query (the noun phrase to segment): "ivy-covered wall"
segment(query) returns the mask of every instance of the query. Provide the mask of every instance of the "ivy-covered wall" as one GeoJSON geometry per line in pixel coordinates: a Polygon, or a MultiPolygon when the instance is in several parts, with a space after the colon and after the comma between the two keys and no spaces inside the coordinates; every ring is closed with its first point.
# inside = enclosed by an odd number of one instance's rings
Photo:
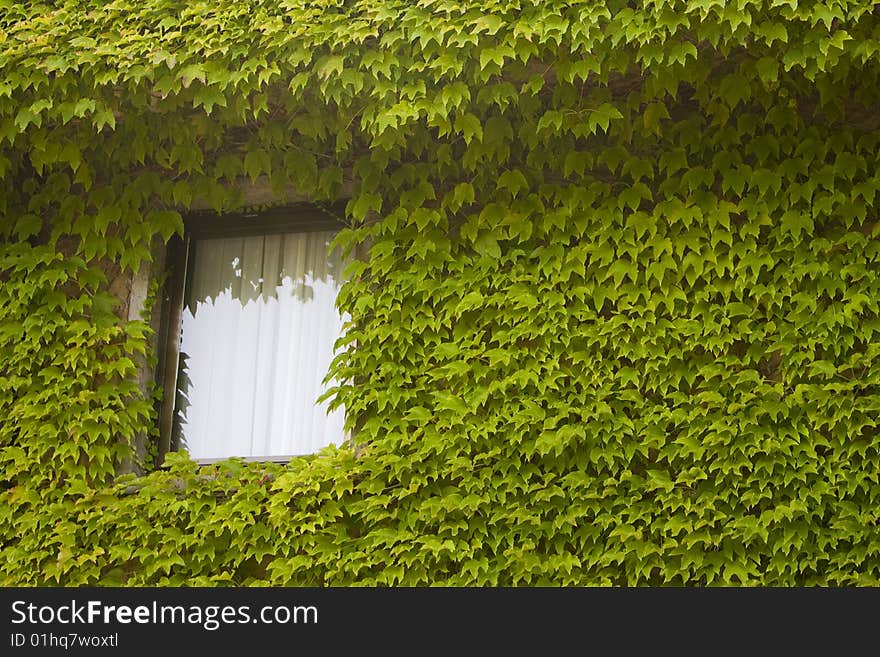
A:
{"type": "MultiPolygon", "coordinates": [[[[880,223],[880,3],[876,0],[457,0],[214,0],[205,3],[69,1],[2,3],[0,30],[0,584],[84,584],[880,584],[880,223]],[[156,435],[155,392],[140,390],[139,375],[156,361],[148,315],[131,321],[113,281],[139,270],[182,225],[181,214],[196,206],[227,212],[247,205],[244,183],[324,204],[348,196],[344,245],[369,244],[369,258],[353,266],[339,302],[354,318],[347,339],[356,343],[332,367],[358,443],[280,465],[228,461],[205,469],[174,453],[167,469],[121,475],[138,434],[156,435]]],[[[154,266],[151,300],[158,298],[161,280],[154,266]]]]}

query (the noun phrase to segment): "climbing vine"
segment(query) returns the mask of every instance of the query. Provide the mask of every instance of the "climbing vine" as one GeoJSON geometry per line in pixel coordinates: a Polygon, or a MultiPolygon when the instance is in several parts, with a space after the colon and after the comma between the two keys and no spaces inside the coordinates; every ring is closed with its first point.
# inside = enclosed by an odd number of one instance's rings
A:
{"type": "Polygon", "coordinates": [[[880,584],[880,226],[880,3],[876,0],[565,0],[276,0],[15,2],[0,1],[0,583],[32,585],[385,584],[531,585],[542,584],[880,584]],[[138,435],[156,436],[155,391],[140,388],[137,373],[156,364],[149,315],[131,321],[120,305],[119,282],[150,263],[195,207],[230,213],[247,204],[242,189],[256,183],[321,204],[347,199],[341,246],[369,245],[369,256],[352,264],[338,302],[353,318],[345,350],[331,368],[357,442],[282,465],[230,461],[199,468],[183,453],[170,454],[167,467],[122,475],[138,435]]]}

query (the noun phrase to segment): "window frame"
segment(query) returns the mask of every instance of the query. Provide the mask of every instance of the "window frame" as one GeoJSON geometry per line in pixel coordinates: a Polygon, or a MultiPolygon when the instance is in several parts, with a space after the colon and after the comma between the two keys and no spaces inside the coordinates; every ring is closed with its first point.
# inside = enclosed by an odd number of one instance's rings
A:
{"type": "MultiPolygon", "coordinates": [[[[172,444],[174,430],[183,310],[191,279],[188,275],[193,265],[197,242],[202,239],[341,230],[347,226],[343,220],[345,203],[341,202],[325,208],[309,204],[298,204],[272,208],[268,210],[220,215],[215,213],[201,212],[184,216],[184,236],[174,236],[167,245],[165,263],[165,292],[160,325],[160,346],[156,377],[160,384],[163,394],[159,409],[159,438],[157,454],[157,466],[162,467],[167,453],[179,450],[177,446],[172,444]]],[[[235,457],[249,462],[274,462],[283,463],[309,454],[235,457]]],[[[201,466],[223,461],[233,457],[192,459],[201,466]]],[[[346,433],[346,440],[352,437],[346,433]]]]}

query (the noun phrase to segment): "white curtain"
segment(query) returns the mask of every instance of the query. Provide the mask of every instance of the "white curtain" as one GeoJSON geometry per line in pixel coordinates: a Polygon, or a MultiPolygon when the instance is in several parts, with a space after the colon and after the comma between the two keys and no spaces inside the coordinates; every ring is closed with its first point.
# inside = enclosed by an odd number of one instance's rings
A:
{"type": "Polygon", "coordinates": [[[334,308],[344,264],[337,251],[327,253],[334,231],[201,240],[197,241],[183,318],[181,340],[182,367],[177,406],[179,442],[196,460],[234,456],[260,457],[304,455],[343,440],[344,409],[327,414],[327,402],[318,405],[315,400],[327,389],[322,383],[334,354],[333,345],[341,334],[345,318],[334,308]]]}

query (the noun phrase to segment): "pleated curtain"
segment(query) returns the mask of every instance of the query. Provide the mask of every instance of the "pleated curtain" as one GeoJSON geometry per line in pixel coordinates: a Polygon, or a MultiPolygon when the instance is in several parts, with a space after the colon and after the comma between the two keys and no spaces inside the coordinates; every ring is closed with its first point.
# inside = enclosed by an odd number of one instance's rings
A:
{"type": "Polygon", "coordinates": [[[197,240],[181,328],[181,369],[178,388],[177,431],[179,443],[196,459],[235,457],[280,457],[310,454],[331,443],[337,444],[344,439],[344,409],[327,412],[327,402],[318,405],[317,400],[329,384],[322,384],[346,319],[334,307],[344,265],[337,251],[329,253],[329,245],[336,233],[330,231],[197,240]]]}

